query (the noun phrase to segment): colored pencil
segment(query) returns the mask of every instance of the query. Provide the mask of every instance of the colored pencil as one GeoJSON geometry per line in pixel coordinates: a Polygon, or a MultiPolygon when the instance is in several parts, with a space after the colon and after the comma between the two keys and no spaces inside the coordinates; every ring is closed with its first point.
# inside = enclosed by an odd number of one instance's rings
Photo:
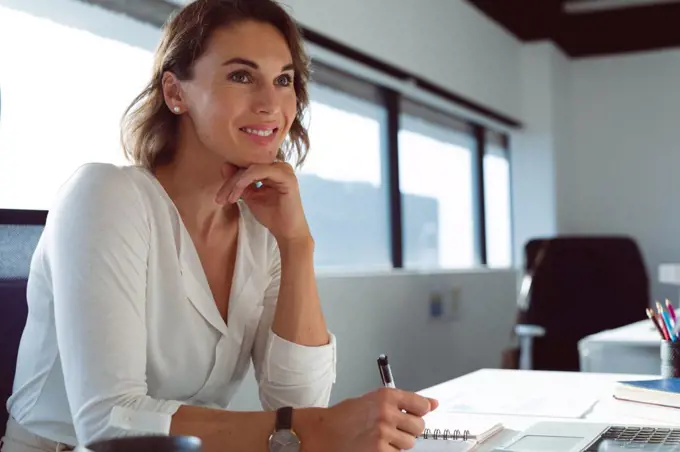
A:
{"type": "Polygon", "coordinates": [[[657,301],[656,300],[657,312],[657,319],[662,328],[664,332],[664,338],[665,340],[669,340],[671,339],[670,332],[669,332],[663,317],[663,312],[664,312],[661,304],[657,301]]]}
{"type": "Polygon", "coordinates": [[[666,307],[670,315],[673,322],[673,326],[675,327],[676,322],[677,324],[677,319],[675,311],[670,301],[671,300],[666,299],[665,301],[666,307]]]}
{"type": "Polygon", "coordinates": [[[647,308],[646,311],[647,315],[654,325],[658,331],[662,339],[666,339],[666,336],[660,325],[654,312],[651,308],[647,308]]]}

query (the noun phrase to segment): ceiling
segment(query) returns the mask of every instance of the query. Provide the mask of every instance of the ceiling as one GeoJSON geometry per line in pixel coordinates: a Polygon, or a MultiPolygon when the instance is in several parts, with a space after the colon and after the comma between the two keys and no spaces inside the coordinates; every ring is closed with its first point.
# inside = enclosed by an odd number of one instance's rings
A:
{"type": "Polygon", "coordinates": [[[616,54],[640,51],[646,51],[671,47],[680,47],[680,0],[465,0],[471,3],[492,19],[500,24],[521,40],[527,42],[542,40],[551,40],[571,57],[616,54]]]}

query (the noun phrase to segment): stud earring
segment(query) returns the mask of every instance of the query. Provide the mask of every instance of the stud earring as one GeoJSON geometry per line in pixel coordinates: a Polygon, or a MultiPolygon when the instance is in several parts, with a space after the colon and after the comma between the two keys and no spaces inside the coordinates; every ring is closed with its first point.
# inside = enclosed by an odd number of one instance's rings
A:
{"type": "Polygon", "coordinates": [[[181,113],[180,112],[180,107],[178,106],[174,106],[173,108],[173,112],[177,114],[181,113]]]}

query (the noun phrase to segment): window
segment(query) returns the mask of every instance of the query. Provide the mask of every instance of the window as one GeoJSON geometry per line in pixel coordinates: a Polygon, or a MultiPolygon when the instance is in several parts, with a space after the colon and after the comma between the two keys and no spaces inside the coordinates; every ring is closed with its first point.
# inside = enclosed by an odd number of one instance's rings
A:
{"type": "Polygon", "coordinates": [[[510,166],[505,137],[500,134],[487,130],[485,142],[486,143],[483,161],[484,179],[485,211],[487,266],[492,267],[510,267],[512,263],[511,214],[510,179],[510,166]]]}
{"type": "Polygon", "coordinates": [[[33,209],[47,209],[60,186],[80,165],[92,161],[126,163],[119,142],[119,121],[126,107],[142,89],[148,78],[152,60],[151,50],[160,33],[156,28],[75,0],[52,0],[48,2],[21,2],[22,10],[3,6],[0,0],[0,88],[2,95],[0,126],[0,208],[33,209]],[[108,35],[113,32],[120,33],[120,40],[108,35]]]}
{"type": "MultiPolygon", "coordinates": [[[[310,153],[299,175],[302,196],[307,217],[316,242],[315,263],[320,268],[391,268],[388,201],[387,188],[384,175],[383,129],[386,118],[385,109],[374,101],[350,94],[347,89],[341,91],[334,86],[314,82],[310,87],[311,102],[309,114],[310,153]]],[[[315,80],[323,79],[320,73],[315,73],[315,80]]]]}
{"type": "Polygon", "coordinates": [[[473,173],[474,140],[468,125],[408,102],[404,102],[398,139],[399,151],[399,177],[402,200],[404,266],[408,268],[462,268],[474,266],[476,262],[473,193],[474,182],[473,173]]]}

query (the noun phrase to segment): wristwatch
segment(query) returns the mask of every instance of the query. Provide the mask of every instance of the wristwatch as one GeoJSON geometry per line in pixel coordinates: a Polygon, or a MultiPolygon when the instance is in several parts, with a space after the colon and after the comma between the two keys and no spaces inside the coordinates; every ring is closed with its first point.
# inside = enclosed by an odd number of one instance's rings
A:
{"type": "Polygon", "coordinates": [[[300,441],[297,435],[292,428],[293,407],[284,407],[277,410],[276,417],[275,431],[269,436],[269,452],[300,452],[300,441]]]}

